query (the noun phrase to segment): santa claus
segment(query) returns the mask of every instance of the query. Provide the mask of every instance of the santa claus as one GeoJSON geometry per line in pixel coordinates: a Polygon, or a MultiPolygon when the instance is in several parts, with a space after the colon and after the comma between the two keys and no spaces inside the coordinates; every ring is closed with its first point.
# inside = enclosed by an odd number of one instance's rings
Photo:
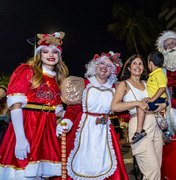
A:
{"type": "Polygon", "coordinates": [[[165,59],[164,60],[164,67],[166,68],[167,72],[168,81],[168,85],[171,95],[172,107],[175,108],[176,108],[176,72],[176,32],[172,31],[165,31],[160,35],[162,36],[158,37],[157,42],[156,44],[159,51],[163,53],[165,59]]]}
{"type": "MultiPolygon", "coordinates": [[[[176,32],[168,30],[161,33],[156,42],[157,49],[161,52],[163,53],[165,59],[164,60],[164,68],[165,68],[168,80],[168,88],[170,93],[169,93],[171,101],[171,107],[175,109],[176,109],[176,32]]],[[[176,135],[174,135],[172,140],[171,143],[165,145],[163,149],[163,155],[162,172],[162,179],[176,180],[176,173],[175,169],[176,163],[176,152],[175,154],[176,148],[176,143],[175,138],[176,140],[176,135]]],[[[176,134],[176,129],[175,125],[176,123],[175,121],[174,123],[172,119],[172,128],[174,134],[176,134]]],[[[176,112],[176,110],[173,111],[176,112]]]]}

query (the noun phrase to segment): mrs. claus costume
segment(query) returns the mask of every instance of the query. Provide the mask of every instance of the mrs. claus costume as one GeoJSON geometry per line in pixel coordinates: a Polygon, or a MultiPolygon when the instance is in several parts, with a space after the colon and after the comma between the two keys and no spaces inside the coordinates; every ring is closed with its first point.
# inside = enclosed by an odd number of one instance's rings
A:
{"type": "Polygon", "coordinates": [[[67,136],[67,154],[68,160],[67,165],[68,179],[83,180],[98,180],[103,179],[120,180],[124,180],[128,179],[128,175],[127,175],[119,145],[115,131],[108,116],[111,110],[111,103],[115,89],[116,76],[117,76],[120,70],[120,63],[119,56],[120,54],[111,51],[107,54],[103,53],[99,56],[95,55],[93,59],[87,66],[87,72],[84,76],[88,79],[82,79],[82,82],[80,84],[81,78],[76,77],[72,76],[63,81],[63,86],[61,86],[63,101],[72,105],[68,105],[63,119],[71,120],[74,122],[71,130],[67,136]],[[95,76],[96,72],[96,64],[100,63],[104,58],[109,58],[113,63],[115,67],[115,74],[111,74],[111,75],[104,84],[100,84],[95,76]],[[78,102],[74,106],[74,100],[78,102]],[[68,90],[68,94],[64,92],[68,90]],[[81,98],[81,102],[79,102],[79,98],[81,98]],[[78,83],[77,87],[74,85],[78,83]],[[76,90],[82,88],[82,90],[76,90]]]}

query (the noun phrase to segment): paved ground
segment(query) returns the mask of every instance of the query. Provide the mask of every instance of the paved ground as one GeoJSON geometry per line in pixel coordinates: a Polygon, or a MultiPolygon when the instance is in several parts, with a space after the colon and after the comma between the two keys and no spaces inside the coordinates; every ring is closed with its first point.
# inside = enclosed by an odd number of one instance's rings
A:
{"type": "Polygon", "coordinates": [[[123,131],[123,139],[120,139],[119,142],[120,144],[123,157],[126,168],[129,178],[129,180],[139,180],[141,179],[140,175],[142,174],[139,174],[137,178],[136,178],[134,174],[135,174],[134,171],[134,160],[132,154],[130,145],[126,143],[126,140],[128,136],[127,128],[127,124],[125,123],[123,124],[121,124],[123,131]]]}
{"type": "Polygon", "coordinates": [[[124,162],[128,173],[129,177],[130,180],[136,180],[135,176],[134,175],[133,161],[133,157],[131,152],[131,148],[129,146],[121,145],[121,149],[123,156],[124,162]]]}

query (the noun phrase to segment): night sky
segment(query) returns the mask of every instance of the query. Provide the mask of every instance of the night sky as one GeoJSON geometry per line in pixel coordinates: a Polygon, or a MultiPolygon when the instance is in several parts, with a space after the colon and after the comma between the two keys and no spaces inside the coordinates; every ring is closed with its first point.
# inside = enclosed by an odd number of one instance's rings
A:
{"type": "MultiPolygon", "coordinates": [[[[112,17],[112,7],[115,2],[122,2],[122,0],[105,0],[83,1],[53,0],[46,1],[42,0],[1,0],[0,5],[0,51],[1,49],[0,58],[0,72],[11,74],[16,67],[21,63],[24,62],[33,55],[33,46],[27,43],[26,39],[34,37],[38,33],[52,33],[56,31],[64,31],[66,34],[63,40],[63,59],[68,66],[71,75],[83,76],[85,71],[84,64],[88,62],[92,58],[95,53],[107,52],[111,50],[115,52],[118,51],[123,59],[127,58],[127,48],[122,40],[116,39],[114,37],[111,33],[107,32],[107,25],[115,21],[112,17]]],[[[142,9],[147,7],[152,10],[157,11],[159,6],[157,2],[140,0],[125,1],[133,6],[140,6],[142,9]]]]}

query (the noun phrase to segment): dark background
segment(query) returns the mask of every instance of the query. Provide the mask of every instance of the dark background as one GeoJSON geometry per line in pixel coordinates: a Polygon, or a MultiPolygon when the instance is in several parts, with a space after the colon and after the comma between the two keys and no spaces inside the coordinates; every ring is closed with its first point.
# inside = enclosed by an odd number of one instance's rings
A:
{"type": "Polygon", "coordinates": [[[63,40],[63,59],[66,63],[70,71],[70,75],[74,75],[83,76],[85,71],[84,66],[93,56],[96,53],[107,52],[110,50],[121,53],[122,60],[125,61],[131,54],[129,53],[125,44],[122,40],[114,37],[112,33],[107,32],[107,26],[115,20],[112,17],[112,10],[113,4],[117,2],[119,3],[124,2],[131,5],[133,7],[137,6],[143,9],[152,16],[156,16],[158,13],[160,5],[164,0],[156,1],[133,0],[129,1],[121,0],[99,0],[89,1],[81,0],[83,1],[63,0],[51,0],[47,1],[43,0],[0,0],[0,62],[1,60],[0,69],[0,73],[6,73],[11,74],[16,67],[21,63],[24,62],[33,55],[33,46],[27,43],[26,39],[34,37],[38,33],[52,33],[56,31],[64,31],[66,34],[63,40]]]}

